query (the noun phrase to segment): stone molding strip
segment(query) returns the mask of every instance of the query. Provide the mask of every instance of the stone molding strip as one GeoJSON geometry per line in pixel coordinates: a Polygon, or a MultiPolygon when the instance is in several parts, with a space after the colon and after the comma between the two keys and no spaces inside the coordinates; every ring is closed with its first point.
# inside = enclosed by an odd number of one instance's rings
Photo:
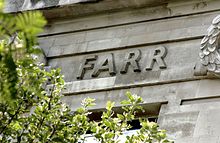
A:
{"type": "Polygon", "coordinates": [[[104,51],[113,50],[129,47],[141,45],[147,45],[160,44],[160,43],[181,41],[193,39],[199,39],[203,37],[209,25],[208,21],[209,21],[219,13],[214,12],[212,13],[199,15],[189,16],[182,18],[178,18],[166,20],[161,20],[160,23],[150,22],[145,22],[141,23],[122,26],[87,31],[71,33],[67,34],[44,37],[39,38],[40,46],[44,49],[45,53],[48,58],[56,58],[64,56],[70,56],[77,55],[81,53],[88,53],[104,51]],[[170,25],[175,25],[172,27],[167,27],[170,25]],[[160,30],[154,30],[160,27],[160,30]],[[200,23],[202,19],[202,24],[200,23]],[[163,32],[161,35],[161,31],[163,32]]]}
{"type": "Polygon", "coordinates": [[[145,7],[151,7],[158,6],[160,5],[168,8],[173,7],[177,7],[174,9],[172,9],[172,15],[176,15],[178,13],[183,13],[179,11],[181,5],[185,7],[182,11],[193,12],[197,12],[205,10],[212,10],[216,9],[217,6],[218,8],[218,0],[211,0],[213,1],[206,0],[202,1],[196,0],[193,1],[189,0],[182,1],[182,0],[169,1],[171,0],[156,0],[158,1],[152,0],[116,0],[51,0],[43,0],[39,1],[35,0],[6,0],[6,5],[5,12],[14,13],[27,10],[42,10],[47,18],[52,19],[56,18],[72,17],[76,17],[94,14],[100,13],[104,13],[118,11],[123,11],[129,9],[135,9],[145,7]]]}
{"type": "Polygon", "coordinates": [[[125,85],[119,84],[121,85],[115,85],[114,83],[115,77],[107,78],[96,79],[92,79],[88,80],[80,81],[67,82],[65,85],[66,87],[63,93],[65,96],[82,94],[87,93],[91,93],[96,92],[113,90],[120,89],[127,89],[131,88],[149,86],[166,84],[183,82],[199,80],[206,79],[215,79],[215,77],[209,75],[207,76],[195,77],[180,79],[175,79],[167,81],[166,80],[160,81],[151,82],[147,82],[133,83],[125,85]],[[98,84],[96,83],[100,82],[100,84],[98,84]],[[94,84],[95,82],[96,84],[94,84]]]}
{"type": "Polygon", "coordinates": [[[193,1],[189,3],[182,3],[176,2],[168,3],[167,7],[163,5],[152,7],[145,7],[136,9],[107,13],[103,13],[95,15],[80,17],[73,18],[69,19],[48,19],[49,21],[48,25],[45,29],[44,33],[43,33],[39,36],[47,36],[60,34],[64,34],[83,31],[103,28],[107,28],[116,26],[132,24],[159,20],[171,18],[190,16],[193,16],[199,14],[218,12],[220,10],[218,6],[219,4],[220,6],[220,1],[211,1],[206,2],[206,6],[204,6],[204,3],[199,3],[195,1],[193,1]],[[193,6],[196,8],[192,9],[192,7],[193,6]]]}

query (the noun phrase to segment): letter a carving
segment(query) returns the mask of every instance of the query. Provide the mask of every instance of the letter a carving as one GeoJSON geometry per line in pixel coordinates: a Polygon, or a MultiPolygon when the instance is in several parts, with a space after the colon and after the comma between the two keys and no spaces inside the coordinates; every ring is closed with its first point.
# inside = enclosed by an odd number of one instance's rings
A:
{"type": "Polygon", "coordinates": [[[108,71],[111,76],[112,74],[112,76],[116,74],[115,67],[114,63],[113,54],[109,54],[105,55],[104,59],[100,59],[99,61],[102,61],[96,65],[92,74],[92,77],[98,77],[100,73],[104,71],[108,71]]]}
{"type": "Polygon", "coordinates": [[[141,72],[141,70],[139,64],[140,63],[138,63],[141,58],[141,51],[139,50],[134,50],[126,54],[125,59],[125,60],[120,71],[120,73],[124,74],[127,73],[129,65],[131,65],[131,68],[132,66],[134,72],[141,72]]]}

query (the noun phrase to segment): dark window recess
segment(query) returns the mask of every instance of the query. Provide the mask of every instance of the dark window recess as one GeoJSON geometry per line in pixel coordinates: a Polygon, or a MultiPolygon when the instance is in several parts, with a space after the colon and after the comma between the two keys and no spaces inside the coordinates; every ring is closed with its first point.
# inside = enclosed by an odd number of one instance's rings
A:
{"type": "MultiPolygon", "coordinates": [[[[139,111],[141,112],[136,112],[136,117],[135,117],[136,119],[132,121],[129,122],[129,124],[133,127],[130,129],[128,130],[133,130],[140,129],[141,127],[139,120],[139,118],[146,119],[148,119],[148,121],[153,122],[157,122],[157,121],[159,114],[160,108],[162,104],[166,104],[164,103],[152,103],[148,104],[142,104],[142,106],[145,111],[146,112],[139,111]]],[[[104,109],[100,109],[91,111],[93,113],[89,115],[90,120],[99,121],[101,120],[101,116],[103,112],[104,111],[106,110],[104,109]]],[[[113,107],[113,110],[115,114],[114,116],[116,117],[117,113],[123,114],[123,110],[119,107],[115,107],[114,109],[113,107]]]]}
{"type": "MultiPolygon", "coordinates": [[[[133,120],[127,123],[130,124],[132,127],[128,130],[136,130],[141,128],[140,122],[139,119],[134,119],[136,120],[133,120]]],[[[151,117],[147,118],[149,120],[147,121],[153,122],[157,122],[157,119],[159,118],[155,117],[151,117]]]]}
{"type": "MultiPolygon", "coordinates": [[[[132,127],[128,130],[137,130],[141,128],[140,121],[139,123],[139,118],[146,119],[151,122],[157,122],[158,116],[159,116],[160,108],[162,104],[167,104],[165,103],[151,103],[149,104],[143,104],[141,105],[145,111],[146,112],[142,112],[142,111],[136,113],[136,119],[129,122],[129,123],[132,127]]],[[[90,110],[91,114],[88,116],[91,121],[100,121],[101,119],[102,114],[105,109],[98,109],[96,110],[90,110]]],[[[117,113],[122,114],[123,112],[123,110],[119,107],[114,107],[113,110],[115,114],[114,116],[116,117],[117,113]]],[[[91,134],[90,130],[89,132],[88,130],[87,134],[91,134]]]]}
{"type": "MultiPolygon", "coordinates": [[[[139,119],[135,119],[135,120],[130,121],[127,123],[131,125],[131,128],[127,130],[137,130],[141,128],[141,127],[139,119]]],[[[148,119],[147,117],[148,121],[153,122],[157,122],[158,117],[148,117],[148,119]]],[[[88,131],[87,134],[91,134],[93,132],[88,131]]],[[[143,119],[145,118],[143,117],[142,117],[143,119]]]]}
{"type": "MultiPolygon", "coordinates": [[[[143,107],[144,111],[143,113],[142,111],[136,112],[136,118],[138,119],[139,117],[144,118],[148,118],[149,121],[153,121],[155,122],[157,118],[153,118],[156,117],[158,117],[160,110],[161,105],[166,103],[151,103],[147,104],[142,104],[141,106],[143,107]]],[[[104,110],[105,112],[105,109],[98,109],[96,110],[90,110],[91,113],[93,113],[89,115],[90,120],[99,121],[101,120],[101,116],[104,110]]],[[[123,112],[123,110],[119,107],[114,107],[113,110],[115,114],[114,116],[116,117],[117,113],[122,114],[123,112]]]]}

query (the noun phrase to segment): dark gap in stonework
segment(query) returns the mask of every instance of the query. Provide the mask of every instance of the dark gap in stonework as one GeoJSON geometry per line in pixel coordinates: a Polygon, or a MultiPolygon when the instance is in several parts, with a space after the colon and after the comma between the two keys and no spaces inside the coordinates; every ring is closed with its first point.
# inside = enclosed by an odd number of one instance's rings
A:
{"type": "Polygon", "coordinates": [[[191,99],[185,99],[181,100],[180,106],[181,105],[186,105],[197,104],[201,104],[213,102],[220,102],[220,96],[210,96],[208,97],[195,98],[191,99]]]}
{"type": "MultiPolygon", "coordinates": [[[[141,128],[140,122],[139,119],[135,119],[135,120],[130,121],[127,123],[131,125],[131,128],[127,130],[137,130],[141,128]]],[[[144,119],[148,119],[149,122],[157,122],[158,117],[147,117],[144,119]]]]}
{"type": "MultiPolygon", "coordinates": [[[[144,119],[146,119],[150,122],[157,122],[158,118],[158,114],[157,116],[154,116],[150,117],[142,114],[141,116],[140,112],[138,115],[137,113],[136,119],[133,120],[128,122],[129,125],[130,123],[131,127],[131,128],[127,130],[129,131],[133,130],[137,130],[141,129],[141,126],[139,118],[144,119]]],[[[103,111],[101,111],[99,112],[93,113],[89,115],[89,119],[92,121],[99,121],[101,120],[101,116],[103,111]]],[[[92,132],[90,131],[88,131],[87,134],[92,134],[92,132]]],[[[114,117],[116,117],[115,115],[114,117]]]]}
{"type": "MultiPolygon", "coordinates": [[[[150,121],[155,121],[153,122],[157,121],[153,118],[156,117],[160,114],[159,113],[161,105],[161,103],[151,103],[147,105],[145,105],[143,106],[144,112],[140,111],[136,112],[136,118],[149,118],[150,121]]],[[[96,110],[90,110],[91,114],[89,115],[88,116],[90,120],[95,121],[100,121],[101,119],[102,113],[106,111],[105,109],[100,109],[96,110]]],[[[123,112],[123,111],[120,107],[117,107],[113,108],[114,113],[113,117],[117,117],[117,114],[122,114],[123,112]]]]}
{"type": "MultiPolygon", "coordinates": [[[[150,103],[148,104],[143,104],[142,106],[145,111],[145,112],[140,111],[136,112],[136,115],[134,120],[128,122],[132,127],[128,130],[137,130],[141,128],[141,127],[140,123],[139,118],[144,119],[146,119],[151,122],[157,122],[157,121],[159,114],[160,108],[163,103],[150,103]]],[[[92,110],[90,115],[88,115],[89,119],[92,121],[101,121],[101,117],[103,112],[105,112],[105,109],[99,109],[97,110],[92,110]]],[[[122,108],[120,107],[117,107],[113,108],[114,113],[113,117],[117,117],[117,114],[122,114],[123,112],[122,108]]],[[[91,132],[86,133],[89,134],[91,134],[91,132]]]]}

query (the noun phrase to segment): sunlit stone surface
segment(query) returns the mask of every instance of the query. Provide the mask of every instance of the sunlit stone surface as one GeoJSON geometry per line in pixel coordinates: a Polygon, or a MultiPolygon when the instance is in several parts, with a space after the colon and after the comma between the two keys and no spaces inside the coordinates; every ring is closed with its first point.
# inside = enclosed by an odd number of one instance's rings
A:
{"type": "MultiPolygon", "coordinates": [[[[133,93],[140,95],[145,101],[143,105],[147,110],[144,116],[158,116],[158,122],[160,126],[168,131],[169,138],[174,139],[176,143],[216,143],[220,142],[220,129],[219,125],[220,115],[220,81],[214,72],[218,71],[220,67],[219,44],[219,29],[220,0],[205,0],[201,1],[183,0],[170,1],[166,0],[89,0],[44,0],[40,1],[32,0],[7,0],[6,12],[16,12],[26,10],[40,9],[49,21],[43,33],[39,35],[39,40],[40,46],[43,50],[48,64],[51,68],[58,67],[62,68],[62,72],[65,76],[66,86],[64,93],[66,95],[62,100],[71,106],[69,107],[73,110],[80,106],[80,101],[84,98],[88,97],[95,98],[98,104],[93,109],[94,111],[104,107],[107,100],[114,100],[119,107],[119,101],[125,99],[124,93],[129,90],[133,93]],[[159,47],[165,47],[165,52],[156,49],[159,47]]],[[[96,142],[89,136],[87,142],[91,143],[96,142]]],[[[124,134],[130,134],[131,131],[124,134]]]]}

